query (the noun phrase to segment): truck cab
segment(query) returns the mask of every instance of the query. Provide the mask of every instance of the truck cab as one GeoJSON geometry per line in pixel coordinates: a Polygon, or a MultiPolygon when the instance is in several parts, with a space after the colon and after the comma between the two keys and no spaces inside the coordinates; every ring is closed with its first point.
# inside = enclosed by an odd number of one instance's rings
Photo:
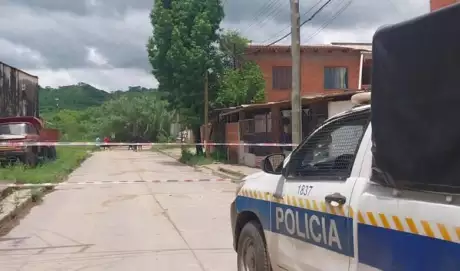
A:
{"type": "Polygon", "coordinates": [[[335,116],[328,120],[308,137],[287,157],[283,154],[273,154],[265,158],[262,163],[263,171],[247,177],[239,184],[236,197],[231,206],[231,212],[234,246],[238,254],[238,270],[316,270],[332,271],[345,270],[460,270],[460,206],[458,201],[452,201],[452,195],[416,190],[401,190],[372,181],[372,132],[370,120],[371,105],[362,105],[335,116]]]}
{"type": "Polygon", "coordinates": [[[53,160],[56,158],[56,148],[50,143],[55,142],[59,139],[59,131],[54,129],[49,129],[44,127],[44,123],[39,118],[33,117],[8,117],[4,118],[0,118],[0,161],[5,162],[18,160],[29,166],[36,166],[39,159],[42,158],[53,160]]]}

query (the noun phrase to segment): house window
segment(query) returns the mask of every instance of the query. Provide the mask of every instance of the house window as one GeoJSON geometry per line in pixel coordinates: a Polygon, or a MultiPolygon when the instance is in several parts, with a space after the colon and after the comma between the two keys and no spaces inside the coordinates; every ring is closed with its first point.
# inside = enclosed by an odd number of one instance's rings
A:
{"type": "Polygon", "coordinates": [[[348,69],[344,67],[325,67],[324,70],[324,89],[348,89],[348,69]]]}
{"type": "Polygon", "coordinates": [[[276,66],[272,68],[272,88],[275,89],[283,90],[287,90],[292,88],[292,67],[290,66],[276,66]]]}
{"type": "Polygon", "coordinates": [[[371,85],[372,79],[372,66],[363,66],[362,73],[362,85],[371,85]]]}

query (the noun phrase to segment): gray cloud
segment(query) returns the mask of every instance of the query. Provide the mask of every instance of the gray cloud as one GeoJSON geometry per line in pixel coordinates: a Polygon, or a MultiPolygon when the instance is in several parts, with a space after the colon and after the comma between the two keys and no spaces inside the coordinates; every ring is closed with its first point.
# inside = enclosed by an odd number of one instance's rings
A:
{"type": "MultiPolygon", "coordinates": [[[[151,77],[145,46],[148,38],[152,31],[148,16],[154,0],[86,0],[72,1],[50,0],[15,0],[0,2],[0,60],[23,69],[34,70],[46,70],[45,76],[49,76],[52,70],[60,71],[62,77],[63,69],[75,70],[69,78],[75,78],[83,75],[85,69],[92,73],[100,67],[105,73],[108,68],[117,69],[116,75],[120,74],[119,69],[131,69],[130,74],[136,74],[136,78],[151,77]],[[88,60],[88,48],[94,48],[101,58],[107,60],[103,68],[88,60]]],[[[424,13],[428,11],[429,0],[353,0],[352,5],[331,24],[308,42],[326,42],[330,40],[369,41],[373,32],[380,25],[394,23],[424,13]]],[[[222,27],[232,28],[240,31],[255,42],[272,41],[289,31],[290,16],[288,0],[224,0],[226,16],[222,27]]],[[[307,37],[314,33],[338,11],[348,0],[332,0],[331,4],[312,21],[302,28],[302,38],[305,42],[307,37]]],[[[300,0],[301,15],[319,0],[300,0]]],[[[315,11],[310,11],[302,20],[310,16],[315,11]]],[[[101,76],[105,80],[109,80],[106,75],[101,76]]],[[[327,0],[323,0],[315,9],[327,0]]],[[[92,75],[83,78],[94,78],[92,75]]]]}
{"type": "MultiPolygon", "coordinates": [[[[344,30],[351,30],[355,28],[376,28],[382,25],[389,24],[420,15],[429,11],[429,1],[415,0],[352,0],[351,5],[339,16],[333,20],[327,28],[339,31],[344,30]]],[[[243,23],[247,26],[240,28],[245,35],[251,36],[255,32],[266,29],[274,30],[273,27],[280,31],[289,27],[290,23],[290,7],[288,1],[266,0],[254,0],[252,1],[240,0],[227,1],[226,12],[226,22],[231,23],[243,23]]],[[[323,25],[331,20],[338,11],[347,4],[350,0],[332,0],[322,11],[315,16],[313,20],[307,23],[304,28],[318,29],[323,25]]],[[[317,9],[327,2],[326,0],[300,0],[300,6],[301,22],[311,17],[317,9]]]]}
{"type": "MultiPolygon", "coordinates": [[[[2,38],[12,43],[30,48],[37,51],[44,57],[49,68],[77,68],[87,65],[86,57],[87,53],[86,47],[96,47],[108,60],[109,64],[115,67],[123,67],[128,68],[132,67],[149,68],[145,46],[148,37],[151,32],[151,26],[149,25],[148,10],[134,10],[128,13],[122,18],[106,18],[94,15],[80,16],[68,12],[56,11],[43,14],[44,10],[34,10],[15,5],[0,8],[0,33],[2,38]],[[11,23],[17,15],[21,13],[21,19],[11,23]]],[[[30,60],[19,60],[20,65],[29,65],[24,68],[38,68],[35,66],[30,67],[30,60]]],[[[0,51],[0,56],[4,55],[0,51]]]]}
{"type": "Polygon", "coordinates": [[[132,1],[118,0],[88,0],[70,1],[48,0],[14,0],[15,5],[19,5],[26,8],[31,8],[40,9],[48,11],[67,12],[75,15],[84,16],[95,14],[110,16],[122,16],[130,10],[149,10],[153,5],[153,0],[136,0],[132,1]]]}

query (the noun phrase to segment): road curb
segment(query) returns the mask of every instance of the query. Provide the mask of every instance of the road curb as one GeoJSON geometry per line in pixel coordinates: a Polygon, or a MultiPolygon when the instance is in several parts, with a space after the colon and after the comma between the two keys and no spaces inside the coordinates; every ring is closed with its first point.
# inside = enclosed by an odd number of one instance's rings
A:
{"type": "MultiPolygon", "coordinates": [[[[12,187],[8,187],[4,188],[0,188],[0,201],[7,197],[9,195],[14,191],[14,188],[12,187]]],[[[3,183],[10,183],[8,182],[0,182],[3,183]]]]}
{"type": "Polygon", "coordinates": [[[33,206],[34,203],[39,202],[36,198],[37,193],[40,194],[40,200],[46,192],[52,191],[48,188],[39,188],[37,189],[19,189],[14,191],[6,197],[0,201],[1,206],[0,211],[0,236],[5,233],[4,230],[8,231],[8,223],[16,220],[23,212],[25,210],[33,206]],[[9,206],[9,208],[4,214],[3,210],[4,206],[9,204],[13,206],[9,206]],[[26,195],[21,197],[21,193],[24,193],[25,190],[26,195]],[[12,200],[16,201],[13,203],[10,201],[12,200]],[[20,197],[16,200],[16,197],[20,197]]]}
{"type": "Polygon", "coordinates": [[[224,168],[225,167],[218,167],[218,170],[223,172],[234,176],[239,178],[243,178],[247,176],[247,175],[244,174],[240,172],[224,168]]]}
{"type": "Polygon", "coordinates": [[[232,183],[236,183],[240,182],[240,179],[245,177],[245,175],[239,176],[229,173],[224,172],[226,171],[218,172],[221,170],[216,170],[209,167],[205,165],[199,166],[193,165],[186,163],[184,163],[180,161],[180,156],[179,158],[159,149],[154,150],[169,157],[174,159],[180,163],[183,164],[187,165],[196,169],[202,172],[203,167],[204,168],[211,171],[213,175],[219,176],[219,177],[227,179],[230,178],[232,183]]]}
{"type": "MultiPolygon", "coordinates": [[[[19,189],[10,187],[0,191],[0,236],[5,233],[9,231],[9,223],[14,221],[22,216],[23,212],[28,209],[33,207],[36,202],[38,202],[35,195],[39,194],[40,201],[45,194],[53,191],[53,189],[48,187],[32,188],[19,189]],[[12,204],[8,202],[9,198],[14,198],[17,194],[23,193],[23,191],[27,191],[30,193],[20,199],[15,203],[13,208],[11,208],[4,213],[4,204],[12,204]]],[[[66,180],[73,171],[82,165],[82,163],[92,156],[93,152],[92,150],[88,150],[85,156],[78,160],[76,166],[70,170],[63,176],[59,176],[55,181],[56,183],[60,183],[66,180]]],[[[20,181],[14,182],[20,184],[20,181]]]]}

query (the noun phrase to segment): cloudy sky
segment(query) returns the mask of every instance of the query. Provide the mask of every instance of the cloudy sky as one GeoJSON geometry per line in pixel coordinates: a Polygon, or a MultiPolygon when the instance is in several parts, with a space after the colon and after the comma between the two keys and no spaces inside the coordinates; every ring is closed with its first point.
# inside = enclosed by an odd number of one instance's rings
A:
{"type": "MultiPolygon", "coordinates": [[[[22,69],[39,76],[41,85],[56,86],[84,82],[109,91],[126,88],[131,85],[154,87],[157,83],[151,75],[145,45],[152,30],[148,16],[154,0],[1,0],[0,5],[0,61],[22,69]]],[[[425,13],[429,11],[429,0],[332,0],[330,4],[310,22],[302,27],[301,35],[303,44],[329,43],[334,41],[351,42],[369,42],[375,29],[382,25],[393,23],[425,13]]],[[[222,27],[239,31],[256,43],[269,43],[289,32],[289,0],[223,0],[226,14],[222,27]]],[[[301,20],[308,19],[326,0],[300,0],[301,20]]],[[[291,39],[287,38],[279,43],[288,45],[291,39]]]]}

